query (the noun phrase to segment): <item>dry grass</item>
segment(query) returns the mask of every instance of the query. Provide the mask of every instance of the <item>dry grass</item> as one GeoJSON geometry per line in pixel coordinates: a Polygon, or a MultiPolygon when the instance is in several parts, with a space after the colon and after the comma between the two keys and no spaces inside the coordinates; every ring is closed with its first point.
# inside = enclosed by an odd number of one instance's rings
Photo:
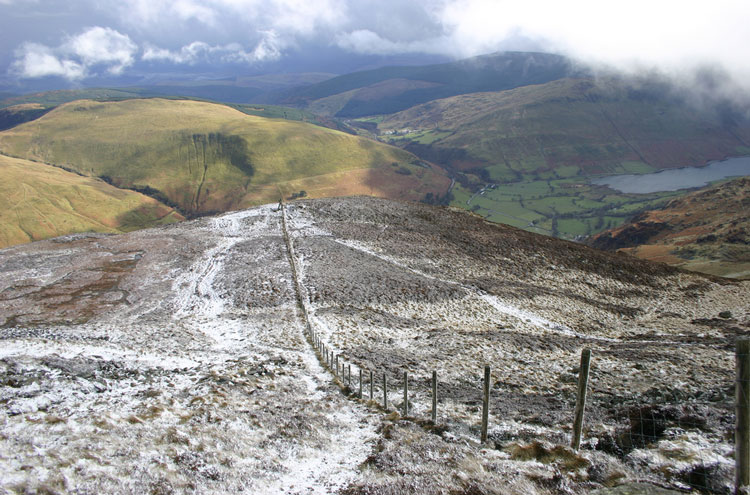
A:
{"type": "Polygon", "coordinates": [[[88,231],[103,232],[122,232],[159,224],[183,220],[178,213],[155,200],[139,193],[117,189],[99,180],[80,176],[60,169],[37,163],[0,155],[0,173],[4,179],[0,183],[0,248],[27,242],[71,233],[88,231]]]}

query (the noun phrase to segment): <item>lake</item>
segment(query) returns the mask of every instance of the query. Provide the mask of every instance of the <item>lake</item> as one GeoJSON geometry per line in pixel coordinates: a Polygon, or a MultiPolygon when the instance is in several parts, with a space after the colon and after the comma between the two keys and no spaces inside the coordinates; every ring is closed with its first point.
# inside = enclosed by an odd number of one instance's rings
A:
{"type": "Polygon", "coordinates": [[[750,156],[744,156],[713,162],[703,167],[688,167],[661,171],[656,173],[636,175],[629,174],[604,177],[590,181],[597,185],[604,185],[624,193],[648,193],[666,191],[672,191],[703,186],[711,182],[729,177],[750,175],[750,156]]]}

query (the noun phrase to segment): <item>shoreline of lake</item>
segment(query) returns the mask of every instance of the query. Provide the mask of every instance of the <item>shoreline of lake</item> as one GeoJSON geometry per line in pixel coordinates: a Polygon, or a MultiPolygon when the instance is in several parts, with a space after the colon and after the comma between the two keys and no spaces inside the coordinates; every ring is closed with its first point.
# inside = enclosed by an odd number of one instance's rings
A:
{"type": "Polygon", "coordinates": [[[669,169],[647,174],[623,174],[597,178],[592,180],[592,184],[606,186],[623,193],[647,194],[649,193],[699,188],[721,179],[750,175],[750,156],[729,157],[723,160],[712,161],[701,167],[683,167],[675,169],[669,169]]]}

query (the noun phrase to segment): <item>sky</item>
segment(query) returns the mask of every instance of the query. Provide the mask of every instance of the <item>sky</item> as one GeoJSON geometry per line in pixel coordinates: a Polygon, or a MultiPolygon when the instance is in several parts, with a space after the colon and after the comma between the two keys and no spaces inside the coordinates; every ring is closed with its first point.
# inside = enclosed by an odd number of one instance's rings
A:
{"type": "Polygon", "coordinates": [[[721,88],[750,91],[750,2],[746,0],[679,1],[667,0],[523,0],[237,0],[0,0],[0,84],[20,91],[41,81],[72,85],[87,85],[103,81],[139,82],[169,78],[206,78],[281,72],[345,72],[382,63],[415,63],[463,58],[503,50],[532,50],[560,53],[583,61],[628,71],[658,71],[671,77],[694,81],[709,72],[711,85],[721,78],[721,88]]]}

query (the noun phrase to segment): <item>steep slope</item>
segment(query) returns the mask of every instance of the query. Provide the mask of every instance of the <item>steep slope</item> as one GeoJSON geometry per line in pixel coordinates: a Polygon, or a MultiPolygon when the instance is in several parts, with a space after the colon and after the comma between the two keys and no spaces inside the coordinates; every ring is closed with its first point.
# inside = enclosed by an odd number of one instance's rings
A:
{"type": "Polygon", "coordinates": [[[353,73],[333,78],[290,93],[280,100],[281,103],[305,107],[317,113],[348,118],[393,113],[427,101],[459,94],[507,89],[530,84],[539,84],[571,75],[574,71],[569,60],[561,56],[541,53],[503,52],[454,62],[424,66],[409,66],[387,67],[353,73]]]}
{"type": "Polygon", "coordinates": [[[596,248],[622,251],[641,258],[663,262],[706,273],[739,278],[750,278],[750,178],[744,177],[696,192],[670,202],[662,209],[647,211],[638,215],[625,225],[595,236],[590,243],[596,248]]]}
{"type": "Polygon", "coordinates": [[[26,103],[3,108],[0,108],[0,131],[8,129],[40,117],[52,109],[51,108],[47,108],[37,103],[26,103]]]}
{"type": "Polygon", "coordinates": [[[386,117],[377,127],[393,141],[425,158],[462,170],[479,168],[487,171],[493,181],[515,180],[524,175],[549,173],[558,177],[593,174],[637,172],[703,164],[710,160],[750,153],[750,124],[733,117],[730,111],[701,112],[674,97],[664,88],[621,80],[563,79],[547,83],[498,92],[470,94],[430,102],[386,117]]]}
{"type": "Polygon", "coordinates": [[[120,190],[99,180],[80,176],[60,169],[37,163],[0,155],[0,248],[22,243],[73,233],[87,231],[117,233],[183,220],[182,216],[173,209],[137,192],[120,190]]]}
{"type": "Polygon", "coordinates": [[[198,215],[272,201],[303,191],[310,197],[364,193],[395,198],[418,199],[427,193],[445,191],[450,181],[438,171],[418,162],[410,153],[366,139],[304,123],[250,116],[225,106],[203,102],[151,99],[114,102],[78,101],[62,105],[39,119],[0,133],[0,150],[10,155],[36,160],[73,170],[79,173],[102,178],[118,187],[139,190],[178,207],[188,215],[198,215]]]}
{"type": "Polygon", "coordinates": [[[736,336],[750,331],[748,283],[715,279],[487,222],[466,212],[371,198],[295,201],[283,210],[273,205],[116,236],[82,236],[15,247],[0,251],[0,414],[0,490],[24,492],[172,493],[436,493],[579,494],[636,480],[680,487],[714,487],[721,493],[732,482],[733,346],[736,336]],[[577,453],[567,448],[581,347],[594,350],[584,447],[577,453]],[[308,325],[353,371],[354,380],[335,379],[304,333],[308,325]],[[489,444],[478,445],[482,367],[492,365],[489,444]],[[377,402],[383,396],[382,375],[390,382],[388,417],[375,404],[339,393],[357,391],[358,369],[364,370],[364,394],[372,382],[377,402]],[[429,423],[431,370],[439,376],[438,425],[429,423]],[[410,418],[399,418],[404,372],[409,371],[410,418]]]}

